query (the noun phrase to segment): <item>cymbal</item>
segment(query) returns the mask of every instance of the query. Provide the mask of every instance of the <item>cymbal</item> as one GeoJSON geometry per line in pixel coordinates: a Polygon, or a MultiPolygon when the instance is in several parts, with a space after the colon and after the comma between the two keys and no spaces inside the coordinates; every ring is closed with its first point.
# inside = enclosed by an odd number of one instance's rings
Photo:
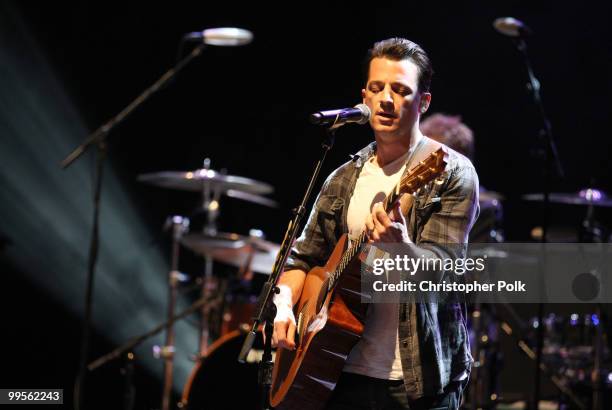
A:
{"type": "Polygon", "coordinates": [[[228,189],[225,194],[231,198],[235,198],[273,208],[278,208],[278,202],[275,201],[266,197],[237,190],[228,189]]]}
{"type": "MultiPolygon", "coordinates": [[[[469,249],[469,257],[480,257],[495,260],[503,261],[507,260],[513,263],[527,265],[535,265],[538,261],[537,257],[532,254],[529,254],[524,251],[514,249],[510,246],[506,247],[494,245],[483,247],[478,246],[476,249],[469,249]]],[[[481,243],[476,245],[482,245],[481,243]]]]}
{"type": "Polygon", "coordinates": [[[207,235],[199,233],[190,233],[182,236],[181,243],[195,252],[203,254],[211,254],[220,249],[241,249],[245,247],[247,237],[242,236],[235,233],[221,233],[221,232],[214,235],[207,235]]]}
{"type": "Polygon", "coordinates": [[[273,192],[274,188],[269,184],[248,178],[223,174],[211,169],[197,169],[197,170],[185,172],[181,171],[165,171],[152,173],[142,174],[137,177],[138,181],[147,183],[165,188],[180,190],[199,192],[207,186],[212,190],[218,190],[222,192],[226,192],[230,190],[259,195],[264,195],[273,192]]]}
{"type": "MultiPolygon", "coordinates": [[[[548,196],[551,203],[555,203],[575,205],[589,205],[605,207],[612,207],[612,200],[603,191],[591,188],[587,188],[574,193],[552,193],[548,196]]],[[[523,195],[522,198],[529,201],[544,202],[544,193],[534,193],[532,194],[523,195]]]]}
{"type": "Polygon", "coordinates": [[[215,260],[221,262],[240,268],[244,267],[251,255],[250,269],[255,272],[265,274],[270,274],[281,246],[257,237],[249,236],[244,236],[233,233],[219,233],[216,235],[209,235],[197,233],[190,233],[182,237],[181,243],[188,248],[197,253],[210,256],[215,260]]]}

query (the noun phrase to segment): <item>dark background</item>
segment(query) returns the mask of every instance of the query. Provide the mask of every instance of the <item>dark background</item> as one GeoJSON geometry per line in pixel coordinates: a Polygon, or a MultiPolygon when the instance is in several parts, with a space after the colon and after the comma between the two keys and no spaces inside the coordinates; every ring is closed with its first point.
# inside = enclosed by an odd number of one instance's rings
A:
{"type": "MultiPolygon", "coordinates": [[[[361,62],[372,42],[396,35],[414,40],[428,50],[435,68],[430,111],[459,114],[476,135],[476,164],[482,185],[505,195],[505,236],[512,241],[528,241],[530,228],[540,223],[542,214],[537,204],[522,202],[520,194],[542,191],[542,159],[538,155],[539,118],[525,87],[526,73],[512,42],[492,29],[492,20],[508,14],[526,22],[534,31],[529,48],[566,175],[553,181],[552,191],[571,192],[590,185],[612,192],[609,176],[612,172],[609,109],[612,45],[608,2],[574,2],[566,4],[548,1],[334,3],[312,2],[265,4],[258,2],[216,4],[198,3],[133,4],[34,2],[6,3],[13,16],[22,20],[49,62],[90,131],[115,114],[174,63],[181,34],[216,26],[236,26],[252,30],[256,39],[251,45],[239,48],[209,48],[172,83],[112,132],[109,142],[109,159],[146,222],[157,229],[169,214],[190,214],[198,203],[193,195],[154,188],[136,183],[137,174],[165,170],[192,170],[200,167],[205,156],[211,158],[213,168],[271,183],[280,206],[276,211],[234,200],[224,200],[220,228],[245,234],[251,228],[262,228],[271,241],[280,242],[292,210],[299,202],[320,149],[321,131],[307,124],[308,114],[321,109],[351,106],[359,102],[363,82],[361,62]]],[[[14,386],[63,386],[69,393],[78,359],[79,319],[26,280],[9,260],[3,257],[2,301],[24,309],[3,315],[5,352],[10,352],[2,379],[14,386]],[[39,335],[58,331],[50,318],[61,319],[63,336],[40,343],[39,335]],[[36,316],[38,327],[24,325],[36,316]]],[[[321,173],[326,175],[373,138],[368,127],[347,126],[338,132],[336,144],[321,173]]],[[[155,376],[142,372],[140,382],[139,409],[156,406],[159,388],[155,376]]],[[[551,213],[552,223],[573,228],[580,224],[584,208],[557,205],[551,213]]],[[[102,385],[120,386],[117,369],[110,368],[96,375],[102,385]]],[[[113,346],[102,333],[95,338],[94,353],[103,353],[113,346]]],[[[97,394],[96,405],[105,408],[104,399],[116,404],[116,388],[113,394],[97,394]]],[[[610,213],[604,209],[597,216],[609,227],[610,213]]]]}

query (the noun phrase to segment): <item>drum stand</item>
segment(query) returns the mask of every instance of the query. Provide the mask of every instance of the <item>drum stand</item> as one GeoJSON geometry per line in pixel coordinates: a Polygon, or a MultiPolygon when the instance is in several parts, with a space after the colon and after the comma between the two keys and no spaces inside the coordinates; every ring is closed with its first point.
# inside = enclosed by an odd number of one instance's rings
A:
{"type": "Polygon", "coordinates": [[[169,410],[173,381],[174,338],[174,328],[172,319],[175,315],[175,308],[177,296],[177,286],[182,275],[178,270],[180,240],[182,236],[189,227],[189,219],[178,216],[173,216],[168,218],[166,225],[171,227],[172,231],[172,239],[171,268],[168,275],[168,304],[167,319],[169,324],[166,330],[166,340],[165,345],[160,349],[157,345],[154,349],[155,355],[164,359],[164,378],[162,400],[162,410],[169,410]]]}
{"type": "Polygon", "coordinates": [[[495,329],[495,334],[491,334],[490,323],[485,319],[489,316],[494,317],[492,313],[487,314],[480,302],[476,302],[472,316],[472,329],[474,333],[474,349],[473,347],[474,364],[471,376],[472,381],[469,388],[469,400],[471,409],[491,409],[495,407],[498,398],[496,378],[498,369],[496,372],[497,359],[490,359],[494,356],[498,356],[497,335],[497,329],[495,329]]]}
{"type": "MultiPolygon", "coordinates": [[[[218,189],[212,190],[208,180],[203,180],[202,185],[202,208],[206,214],[206,223],[202,230],[205,235],[214,236],[217,234],[217,230],[216,221],[220,212],[219,200],[220,196],[220,192],[218,189]]],[[[199,350],[198,355],[200,359],[205,356],[208,350],[210,333],[209,328],[209,306],[204,305],[201,310],[201,314],[199,326],[199,350]]],[[[205,254],[204,259],[205,263],[204,268],[204,274],[201,286],[201,298],[208,298],[214,284],[212,279],[213,261],[211,254],[205,254]]],[[[207,157],[203,162],[203,170],[210,170],[211,160],[207,157]]]]}

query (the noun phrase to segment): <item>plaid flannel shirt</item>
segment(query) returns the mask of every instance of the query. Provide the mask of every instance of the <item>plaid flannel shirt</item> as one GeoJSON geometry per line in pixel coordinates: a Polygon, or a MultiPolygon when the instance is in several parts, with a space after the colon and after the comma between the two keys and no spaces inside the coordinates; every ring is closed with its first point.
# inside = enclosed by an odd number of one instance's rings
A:
{"type": "MultiPolygon", "coordinates": [[[[465,305],[456,303],[400,303],[398,308],[400,353],[407,394],[413,399],[442,393],[451,381],[465,373],[469,374],[473,360],[470,353],[465,305]]],[[[414,243],[407,246],[415,257],[461,258],[465,256],[469,232],[478,215],[478,177],[472,163],[464,156],[447,147],[449,154],[447,167],[442,176],[418,190],[414,197],[414,203],[406,218],[408,230],[414,243]]],[[[312,267],[324,265],[342,234],[348,232],[347,221],[348,205],[363,165],[375,152],[377,143],[373,142],[352,156],[350,161],[337,168],[325,181],[300,237],[296,241],[284,269],[299,269],[308,272],[312,267]]],[[[460,382],[465,386],[467,377],[460,382]]]]}

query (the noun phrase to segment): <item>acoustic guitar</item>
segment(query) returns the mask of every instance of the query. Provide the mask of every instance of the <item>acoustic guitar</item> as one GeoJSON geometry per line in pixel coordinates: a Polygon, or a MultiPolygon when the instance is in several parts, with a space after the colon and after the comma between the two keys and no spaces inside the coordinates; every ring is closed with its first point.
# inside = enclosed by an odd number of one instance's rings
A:
{"type": "MultiPolygon", "coordinates": [[[[361,235],[349,247],[347,234],[341,236],[325,266],[314,268],[308,272],[299,301],[294,309],[296,320],[296,350],[277,349],[270,393],[270,404],[277,409],[322,409],[329,398],[341,373],[350,352],[362,335],[367,311],[369,304],[360,302],[362,298],[361,281],[361,261],[357,254],[368,240],[364,229],[361,235]]],[[[418,164],[403,175],[393,191],[385,199],[384,206],[388,213],[396,201],[405,193],[411,194],[443,173],[447,163],[448,155],[444,147],[440,147],[418,164]]]]}

